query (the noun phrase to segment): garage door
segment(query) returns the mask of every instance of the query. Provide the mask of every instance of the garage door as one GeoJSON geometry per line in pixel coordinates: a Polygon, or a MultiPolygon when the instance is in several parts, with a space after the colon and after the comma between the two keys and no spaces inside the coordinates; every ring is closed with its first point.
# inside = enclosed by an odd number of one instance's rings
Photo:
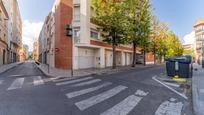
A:
{"type": "Polygon", "coordinates": [[[89,49],[79,48],[79,55],[78,59],[79,69],[94,68],[95,67],[94,60],[95,59],[94,56],[95,58],[94,54],[94,50],[93,49],[89,49]]]}
{"type": "Polygon", "coordinates": [[[130,53],[126,53],[126,65],[130,65],[131,63],[131,54],[130,53]]]}
{"type": "Polygon", "coordinates": [[[113,58],[112,51],[106,51],[105,55],[105,59],[106,67],[108,67],[112,66],[113,60],[113,58]]]}

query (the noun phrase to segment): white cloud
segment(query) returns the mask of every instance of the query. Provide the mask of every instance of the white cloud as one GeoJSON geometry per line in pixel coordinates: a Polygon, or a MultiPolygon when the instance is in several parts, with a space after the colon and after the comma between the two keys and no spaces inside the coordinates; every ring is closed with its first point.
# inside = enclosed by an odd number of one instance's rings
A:
{"type": "Polygon", "coordinates": [[[193,30],[192,32],[184,36],[184,44],[195,44],[195,32],[193,30]]]}
{"type": "Polygon", "coordinates": [[[22,32],[23,30],[22,34],[23,33],[22,37],[23,35],[23,44],[27,44],[29,47],[29,51],[32,51],[33,47],[34,40],[35,41],[38,39],[41,29],[43,25],[43,22],[32,22],[28,20],[24,20],[23,23],[23,27],[22,32]]]}

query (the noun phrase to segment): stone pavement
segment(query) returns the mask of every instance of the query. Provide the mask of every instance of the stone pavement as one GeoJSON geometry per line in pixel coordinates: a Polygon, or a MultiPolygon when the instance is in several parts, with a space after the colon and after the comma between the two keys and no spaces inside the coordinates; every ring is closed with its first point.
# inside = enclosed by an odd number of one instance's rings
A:
{"type": "Polygon", "coordinates": [[[193,105],[194,111],[196,115],[204,115],[204,70],[200,65],[194,64],[194,68],[197,68],[197,71],[194,71],[194,74],[192,84],[193,102],[193,105]]]}
{"type": "MultiPolygon", "coordinates": [[[[101,68],[103,69],[96,68],[84,69],[78,70],[74,70],[73,72],[73,76],[76,77],[86,76],[93,75],[94,75],[111,74],[121,72],[128,70],[141,70],[141,69],[154,67],[161,66],[159,65],[145,65],[147,66],[140,65],[136,65],[135,69],[130,66],[120,67],[115,68],[117,69],[107,68],[101,68]]],[[[38,67],[44,74],[48,76],[57,78],[70,77],[71,79],[72,75],[71,77],[71,71],[69,70],[63,70],[51,67],[48,67],[48,65],[40,63],[38,66],[38,67]]]]}
{"type": "Polygon", "coordinates": [[[12,68],[17,66],[18,65],[23,63],[21,62],[16,62],[18,63],[14,63],[3,65],[0,66],[0,73],[2,73],[12,68]]]}

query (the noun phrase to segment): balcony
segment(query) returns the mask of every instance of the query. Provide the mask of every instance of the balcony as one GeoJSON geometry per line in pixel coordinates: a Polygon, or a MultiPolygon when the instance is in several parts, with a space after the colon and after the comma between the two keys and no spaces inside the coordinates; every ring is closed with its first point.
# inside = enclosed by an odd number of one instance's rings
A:
{"type": "Polygon", "coordinates": [[[79,6],[80,4],[80,0],[73,0],[74,7],[75,6],[79,6]]]}
{"type": "Polygon", "coordinates": [[[80,14],[74,14],[73,17],[73,21],[76,22],[80,22],[80,14]]]}

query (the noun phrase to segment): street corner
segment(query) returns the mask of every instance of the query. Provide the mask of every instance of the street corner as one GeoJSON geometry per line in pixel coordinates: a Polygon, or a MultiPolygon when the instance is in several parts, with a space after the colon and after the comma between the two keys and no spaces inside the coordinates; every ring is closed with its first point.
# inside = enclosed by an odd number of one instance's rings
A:
{"type": "Polygon", "coordinates": [[[186,100],[191,99],[191,94],[192,84],[191,86],[192,79],[190,78],[185,78],[187,79],[184,78],[170,77],[166,75],[160,75],[158,76],[153,76],[152,79],[153,80],[157,83],[158,83],[162,86],[168,89],[176,94],[186,100]]]}

